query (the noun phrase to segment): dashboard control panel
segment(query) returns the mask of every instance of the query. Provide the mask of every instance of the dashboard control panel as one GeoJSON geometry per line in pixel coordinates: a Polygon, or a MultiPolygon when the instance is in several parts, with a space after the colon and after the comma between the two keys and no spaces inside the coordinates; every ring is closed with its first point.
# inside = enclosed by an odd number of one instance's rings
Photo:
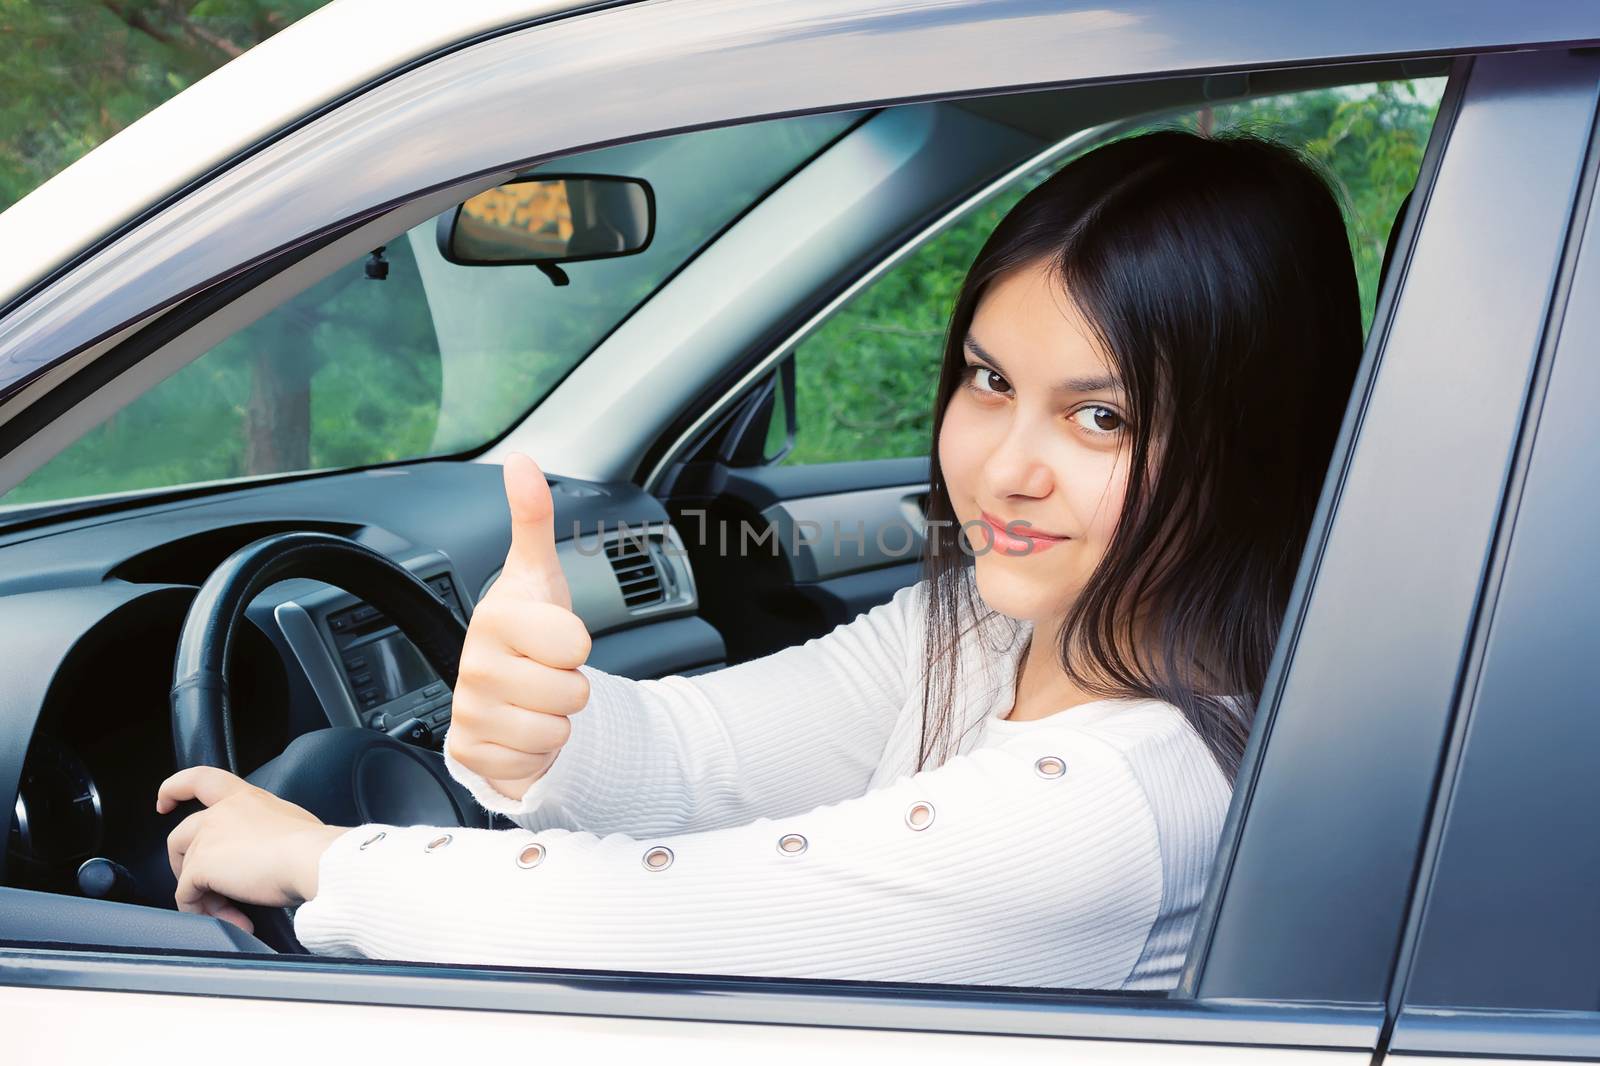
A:
{"type": "MultiPolygon", "coordinates": [[[[369,603],[348,600],[321,613],[321,620],[332,643],[341,674],[363,725],[384,731],[414,716],[438,733],[448,724],[452,698],[451,690],[398,628],[369,603]]],[[[465,624],[466,618],[453,576],[448,571],[421,577],[465,624]]]]}

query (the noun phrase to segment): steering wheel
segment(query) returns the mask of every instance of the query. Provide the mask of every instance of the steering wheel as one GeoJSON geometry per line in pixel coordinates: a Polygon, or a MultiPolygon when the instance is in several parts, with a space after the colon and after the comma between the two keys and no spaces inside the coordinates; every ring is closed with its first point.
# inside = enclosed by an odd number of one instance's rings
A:
{"type": "MultiPolygon", "coordinates": [[[[230,554],[201,585],[185,617],[178,642],[170,702],[176,768],[211,764],[238,773],[228,676],[235,631],[251,601],[267,586],[288,578],[310,578],[341,588],[374,606],[409,638],[441,679],[454,688],[466,629],[427,584],[391,559],[349,538],[321,532],[299,531],[260,538],[230,554]]],[[[328,824],[353,826],[367,823],[449,825],[487,824],[467,792],[449,777],[440,754],[405,744],[378,730],[348,726],[319,729],[296,738],[279,755],[250,774],[247,780],[310,811],[328,824]]],[[[294,936],[290,909],[245,906],[258,938],[278,951],[305,952],[294,936]]]]}

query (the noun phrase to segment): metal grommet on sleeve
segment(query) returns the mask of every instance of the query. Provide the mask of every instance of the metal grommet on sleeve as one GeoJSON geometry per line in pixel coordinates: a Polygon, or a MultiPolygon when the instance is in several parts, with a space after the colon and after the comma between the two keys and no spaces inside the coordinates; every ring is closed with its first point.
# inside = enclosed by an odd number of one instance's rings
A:
{"type": "Polygon", "coordinates": [[[529,869],[539,865],[545,858],[545,849],[543,845],[538,843],[530,843],[520,850],[517,859],[517,865],[522,868],[529,869]]]}
{"type": "Polygon", "coordinates": [[[445,833],[431,840],[425,845],[424,850],[430,853],[446,846],[451,842],[452,838],[450,834],[445,833]]]}
{"type": "Polygon", "coordinates": [[[925,829],[933,822],[935,813],[933,806],[925,801],[918,801],[908,808],[905,817],[905,822],[911,829],[919,831],[925,829]]]}
{"type": "Polygon", "coordinates": [[[663,846],[656,846],[649,849],[644,855],[642,861],[646,869],[653,871],[657,871],[665,869],[672,864],[674,856],[670,848],[663,846]]]}
{"type": "Polygon", "coordinates": [[[375,834],[364,841],[359,846],[359,850],[364,850],[370,845],[383,839],[387,836],[385,831],[380,831],[375,834]]]}
{"type": "Polygon", "coordinates": [[[1056,778],[1062,776],[1065,770],[1065,765],[1063,760],[1055,756],[1045,756],[1038,759],[1035,764],[1036,771],[1041,777],[1050,778],[1056,778]]]}
{"type": "Polygon", "coordinates": [[[790,833],[780,838],[777,846],[780,853],[795,855],[803,853],[808,848],[808,842],[803,835],[796,833],[790,833]]]}

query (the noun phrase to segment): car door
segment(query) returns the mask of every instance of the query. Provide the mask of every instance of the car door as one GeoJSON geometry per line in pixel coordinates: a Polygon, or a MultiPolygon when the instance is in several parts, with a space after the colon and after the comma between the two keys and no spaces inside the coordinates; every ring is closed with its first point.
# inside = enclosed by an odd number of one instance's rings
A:
{"type": "MultiPolygon", "coordinates": [[[[541,1053],[658,1050],[662,1039],[698,1040],[704,1058],[909,1050],[931,1058],[989,1054],[1088,1061],[1370,1061],[1386,1024],[1389,984],[1466,646],[1483,590],[1483,553],[1504,498],[1505,478],[1592,127],[1600,58],[1559,48],[1480,55],[1458,61],[1422,171],[1284,628],[1185,979],[1170,997],[598,972],[567,973],[8,946],[0,958],[0,981],[27,989],[4,1002],[20,1044],[65,1059],[90,1053],[83,1011],[145,1050],[172,1038],[155,1008],[185,994],[184,1039],[225,1041],[259,1026],[305,1023],[315,1047],[357,1045],[362,1053],[503,1051],[507,1037],[538,1040],[541,1053]]],[[[1231,66],[1357,54],[1374,46],[1358,9],[1269,28],[1193,22],[1180,5],[1153,12],[1176,46],[1151,62],[1145,26],[1067,7],[1043,16],[1029,5],[953,4],[931,9],[741,6],[689,2],[605,11],[484,42],[419,68],[438,100],[397,78],[336,112],[343,139],[287,136],[155,217],[166,241],[113,243],[0,319],[0,362],[33,368],[27,384],[168,303],[258,264],[286,242],[445,180],[467,186],[462,174],[598,135],[635,136],[689,117],[730,119],[767,109],[858,105],[871,98],[1184,69],[1218,62],[1205,43],[1224,30],[1231,66]],[[583,133],[552,116],[541,150],[505,131],[506,107],[555,88],[583,100],[582,72],[594,79],[583,133]],[[370,136],[420,132],[472,110],[478,121],[457,131],[472,146],[453,162],[394,152],[392,169],[372,168],[370,136]],[[669,92],[691,64],[704,79],[741,78],[750,98],[695,110],[669,92]],[[654,84],[665,100],[647,121],[603,109],[619,55],[630,60],[629,100],[654,84]],[[583,51],[578,71],[540,66],[581,20],[584,44],[599,30],[614,52],[583,51]],[[500,97],[448,104],[446,88],[471,70],[500,97]],[[820,41],[877,60],[811,69],[820,41]],[[945,57],[984,41],[956,82],[945,57]]],[[[1578,25],[1522,27],[1483,14],[1448,38],[1399,32],[1385,46],[1397,55],[1450,48],[1585,38],[1578,25]]],[[[71,394],[7,392],[8,454],[94,396],[87,379],[71,394]]]]}

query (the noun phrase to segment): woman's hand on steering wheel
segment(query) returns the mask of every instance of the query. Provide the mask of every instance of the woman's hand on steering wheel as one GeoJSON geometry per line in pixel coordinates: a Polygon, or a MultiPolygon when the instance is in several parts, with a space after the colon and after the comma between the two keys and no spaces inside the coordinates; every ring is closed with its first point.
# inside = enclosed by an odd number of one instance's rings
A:
{"type": "Polygon", "coordinates": [[[168,837],[169,862],[178,881],[175,896],[178,910],[214,916],[252,933],[254,925],[235,903],[293,907],[316,895],[320,860],[327,847],[347,829],[326,825],[306,810],[215,766],[194,766],[170,776],[159,786],[156,804],[157,813],[168,813],[187,800],[198,799],[206,808],[184,818],[168,837]]]}

